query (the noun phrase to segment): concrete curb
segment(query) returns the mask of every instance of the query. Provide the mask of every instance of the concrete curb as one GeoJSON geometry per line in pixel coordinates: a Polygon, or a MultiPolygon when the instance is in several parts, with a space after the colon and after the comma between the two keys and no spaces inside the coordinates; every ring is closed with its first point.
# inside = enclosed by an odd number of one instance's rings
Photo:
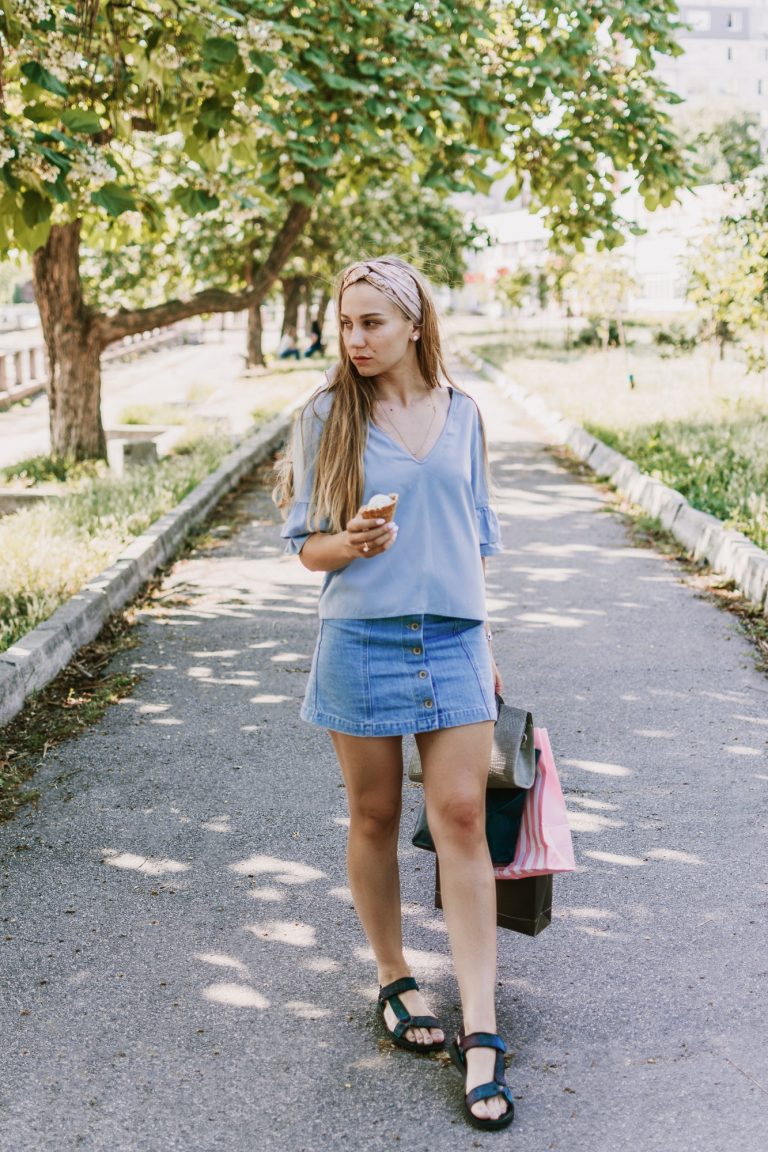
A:
{"type": "Polygon", "coordinates": [[[680,493],[639,470],[633,462],[551,408],[540,398],[515,385],[502,370],[470,353],[459,350],[460,357],[476,371],[499,386],[503,394],[513,399],[544,427],[554,442],[565,445],[598,476],[607,480],[633,503],[642,507],[679,541],[695,559],[709,564],[714,570],[733,580],[745,596],[768,614],[768,554],[739,532],[728,528],[718,518],[693,508],[680,493]]]}
{"type": "Polygon", "coordinates": [[[108,618],[134,597],[155,571],[174,556],[193,527],[204,521],[226,493],[285,440],[295,413],[308,399],[308,392],[253,435],[249,436],[203,481],[174,508],[155,522],[120,554],[111,566],[94,577],[89,583],[57,609],[49,619],[22,637],[0,656],[0,726],[6,723],[22,709],[28,696],[46,685],[64,668],[78,649],[95,638],[108,618]]]}

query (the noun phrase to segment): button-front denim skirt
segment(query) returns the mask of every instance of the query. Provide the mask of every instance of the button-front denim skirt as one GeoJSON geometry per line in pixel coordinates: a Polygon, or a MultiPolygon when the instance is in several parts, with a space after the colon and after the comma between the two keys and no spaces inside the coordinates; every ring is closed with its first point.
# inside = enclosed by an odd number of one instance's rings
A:
{"type": "Polygon", "coordinates": [[[333,731],[365,737],[416,733],[497,719],[490,652],[482,622],[431,615],[412,615],[402,617],[374,619],[323,619],[321,625],[301,714],[303,720],[333,731]]]}

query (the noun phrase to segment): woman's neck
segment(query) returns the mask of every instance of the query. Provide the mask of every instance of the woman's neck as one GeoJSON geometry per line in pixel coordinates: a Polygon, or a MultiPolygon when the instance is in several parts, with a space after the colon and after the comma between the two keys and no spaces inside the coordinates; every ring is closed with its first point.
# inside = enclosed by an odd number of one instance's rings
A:
{"type": "Polygon", "coordinates": [[[420,373],[417,366],[398,366],[377,376],[375,386],[377,400],[387,403],[396,404],[406,407],[412,402],[422,399],[429,388],[420,373]]]}

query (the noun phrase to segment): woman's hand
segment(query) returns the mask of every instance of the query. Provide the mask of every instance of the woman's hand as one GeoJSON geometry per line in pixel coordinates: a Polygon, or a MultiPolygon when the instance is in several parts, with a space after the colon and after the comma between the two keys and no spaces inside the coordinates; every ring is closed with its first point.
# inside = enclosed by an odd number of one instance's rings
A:
{"type": "Polygon", "coordinates": [[[503,688],[503,683],[500,671],[492,655],[491,657],[494,682],[494,690],[497,695],[501,695],[503,688]]]}
{"type": "Polygon", "coordinates": [[[382,519],[372,519],[364,518],[359,511],[347,524],[346,531],[348,541],[355,553],[355,558],[364,559],[369,559],[382,553],[392,546],[397,537],[398,527],[394,522],[387,522],[382,519]]]}

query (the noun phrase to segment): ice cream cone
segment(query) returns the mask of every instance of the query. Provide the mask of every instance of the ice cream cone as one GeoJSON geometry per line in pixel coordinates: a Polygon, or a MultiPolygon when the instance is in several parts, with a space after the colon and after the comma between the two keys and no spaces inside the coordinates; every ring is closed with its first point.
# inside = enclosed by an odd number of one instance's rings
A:
{"type": "Polygon", "coordinates": [[[394,516],[398,500],[398,494],[394,493],[386,495],[375,495],[369,501],[361,510],[362,517],[368,519],[382,519],[386,522],[391,522],[394,516]]]}

